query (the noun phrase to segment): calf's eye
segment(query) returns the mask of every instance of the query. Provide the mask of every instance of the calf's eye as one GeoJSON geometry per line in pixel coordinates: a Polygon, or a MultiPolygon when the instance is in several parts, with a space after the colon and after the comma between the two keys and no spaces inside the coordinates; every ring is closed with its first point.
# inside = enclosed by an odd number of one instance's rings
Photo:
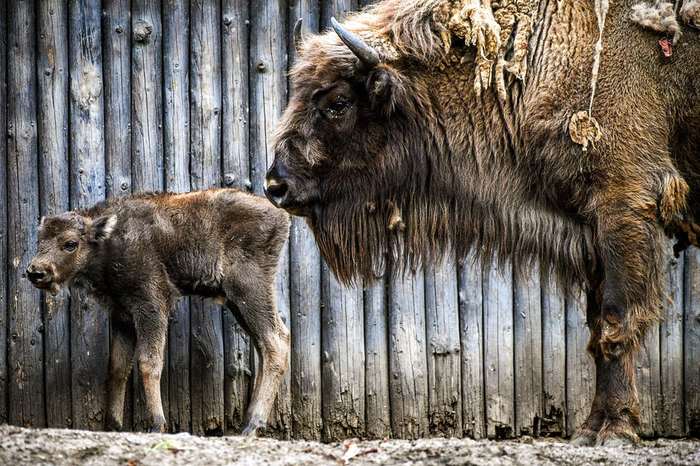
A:
{"type": "Polygon", "coordinates": [[[72,252],[76,250],[78,246],[78,242],[71,240],[64,243],[63,248],[66,252],[72,252]]]}

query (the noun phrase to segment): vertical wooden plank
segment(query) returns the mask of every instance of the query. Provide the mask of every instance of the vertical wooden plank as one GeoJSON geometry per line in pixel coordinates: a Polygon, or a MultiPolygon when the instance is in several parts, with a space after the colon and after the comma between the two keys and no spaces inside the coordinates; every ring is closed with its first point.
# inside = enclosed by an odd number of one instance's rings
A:
{"type": "MultiPolygon", "coordinates": [[[[221,107],[221,52],[220,6],[218,2],[198,0],[191,3],[190,83],[191,139],[191,184],[193,189],[205,189],[220,185],[221,175],[220,141],[221,131],[220,111],[221,107]]],[[[224,431],[224,362],[222,308],[200,298],[192,298],[191,330],[192,334],[191,381],[192,431],[198,434],[222,435],[224,431]]]]}
{"type": "Polygon", "coordinates": [[[541,435],[564,436],[566,432],[566,421],[565,417],[566,407],[566,306],[565,295],[556,282],[556,276],[542,277],[542,364],[543,386],[543,415],[540,428],[541,435]]]}
{"type": "Polygon", "coordinates": [[[415,439],[426,436],[429,430],[428,421],[428,395],[425,316],[424,278],[422,270],[412,276],[391,278],[389,289],[389,352],[391,420],[394,437],[415,439]]]}
{"type": "Polygon", "coordinates": [[[131,193],[131,145],[132,141],[131,132],[131,29],[130,0],[104,0],[102,32],[104,89],[104,98],[105,112],[110,117],[105,119],[105,150],[107,182],[106,187],[107,196],[112,197],[131,193]]]}
{"type": "MultiPolygon", "coordinates": [[[[290,233],[290,305],[292,345],[290,373],[291,379],[291,389],[292,429],[294,438],[320,439],[322,426],[321,377],[321,261],[319,252],[312,234],[303,219],[293,217],[290,233]]],[[[288,54],[290,58],[289,68],[293,64],[295,49],[293,41],[293,26],[300,17],[303,21],[303,32],[308,33],[318,32],[320,3],[316,0],[300,0],[289,3],[288,54]]]]}
{"type": "Polygon", "coordinates": [[[641,422],[638,435],[645,437],[653,437],[659,429],[658,423],[660,412],[661,389],[660,370],[660,344],[659,325],[649,328],[635,360],[636,364],[637,388],[640,403],[641,415],[641,422]]]}
{"type": "Polygon", "coordinates": [[[36,228],[39,216],[38,165],[36,108],[37,102],[35,72],[36,68],[35,13],[34,1],[16,3],[9,11],[9,29],[10,47],[8,59],[8,206],[9,213],[8,254],[10,261],[8,273],[10,296],[8,312],[9,352],[8,356],[10,369],[9,390],[10,422],[17,425],[40,427],[45,426],[42,321],[40,295],[23,276],[24,271],[36,250],[36,228]]]}
{"type": "MultiPolygon", "coordinates": [[[[132,189],[131,168],[131,61],[131,13],[129,0],[104,0],[102,5],[103,9],[102,22],[102,39],[105,113],[109,116],[104,123],[105,131],[106,197],[112,197],[130,194],[132,189]]],[[[123,430],[133,430],[133,381],[129,381],[125,400],[123,430]]]]}
{"type": "MultiPolygon", "coordinates": [[[[287,100],[287,16],[288,6],[286,0],[252,0],[250,6],[251,23],[250,30],[249,80],[250,104],[250,131],[251,177],[254,193],[262,194],[267,167],[272,163],[274,156],[271,137],[287,100]]],[[[289,438],[291,434],[291,407],[290,376],[288,371],[278,393],[274,408],[269,420],[267,431],[278,437],[289,438]]],[[[277,282],[277,297],[278,309],[283,320],[289,326],[290,321],[289,254],[288,248],[285,244],[278,267],[277,282]]]]}
{"type": "Polygon", "coordinates": [[[463,432],[465,436],[480,439],[486,437],[484,386],[484,328],[483,313],[482,272],[480,267],[475,261],[474,256],[468,256],[459,267],[459,304],[461,356],[463,422],[463,432]]]}
{"type": "MultiPolygon", "coordinates": [[[[69,210],[68,105],[68,51],[65,45],[68,40],[67,8],[64,1],[52,0],[39,3],[37,22],[39,31],[37,72],[38,80],[38,135],[39,139],[41,211],[42,215],[53,215],[69,210]]],[[[55,297],[45,293],[44,298],[45,319],[44,334],[46,393],[46,419],[48,427],[71,427],[71,405],[70,324],[69,305],[69,293],[64,291],[55,297]]]]}
{"type": "Polygon", "coordinates": [[[8,308],[8,262],[7,249],[8,227],[8,205],[7,188],[9,181],[7,177],[7,106],[6,95],[7,73],[7,52],[10,42],[7,37],[7,8],[4,2],[0,2],[0,272],[0,323],[0,424],[8,423],[8,368],[7,364],[8,338],[7,330],[8,308]]]}
{"type": "Polygon", "coordinates": [[[700,251],[694,248],[686,250],[685,275],[684,328],[684,370],[685,404],[685,422],[686,434],[695,437],[700,436],[700,308],[700,251]]]}
{"type": "Polygon", "coordinates": [[[366,437],[382,439],[391,436],[389,382],[389,354],[387,300],[387,279],[383,276],[375,283],[366,287],[364,291],[365,325],[365,349],[366,359],[365,363],[366,419],[366,437]]]}
{"type": "Polygon", "coordinates": [[[589,414],[595,390],[595,365],[593,359],[587,351],[590,334],[586,320],[586,300],[585,293],[579,289],[573,289],[566,297],[566,409],[567,436],[571,436],[584,421],[589,414]]]}
{"type": "Polygon", "coordinates": [[[668,299],[665,303],[664,311],[664,319],[661,323],[660,338],[661,383],[660,422],[659,435],[677,437],[684,435],[683,390],[683,290],[684,254],[675,259],[669,250],[668,252],[667,273],[667,293],[668,299]]]}
{"type": "MultiPolygon", "coordinates": [[[[163,153],[165,173],[165,190],[172,192],[185,192],[190,190],[190,164],[189,151],[190,147],[189,74],[189,5],[177,0],[165,0],[162,8],[163,42],[163,68],[164,90],[163,115],[163,153]]],[[[169,323],[168,352],[168,391],[169,405],[168,422],[171,432],[191,431],[190,370],[190,298],[183,298],[177,303],[169,323]]]]}
{"type": "Polygon", "coordinates": [[[295,219],[291,232],[289,245],[291,253],[290,272],[292,353],[291,358],[292,427],[294,436],[306,439],[320,439],[322,423],[321,418],[321,340],[321,262],[319,253],[312,235],[302,223],[295,219]]]}
{"type": "Polygon", "coordinates": [[[484,347],[486,421],[488,438],[507,438],[514,436],[514,384],[513,321],[513,292],[512,269],[510,263],[501,269],[494,261],[483,270],[483,295],[485,338],[484,347]]]}
{"type": "MultiPolygon", "coordinates": [[[[250,190],[252,186],[250,179],[249,140],[249,99],[248,84],[249,74],[248,65],[249,5],[247,0],[224,0],[222,5],[223,25],[222,48],[222,129],[223,143],[222,150],[225,186],[250,190]]],[[[235,434],[240,433],[244,426],[246,410],[251,382],[251,353],[252,347],[248,336],[241,328],[231,312],[223,310],[224,328],[225,386],[224,398],[227,430],[235,434]]]]}
{"type": "Polygon", "coordinates": [[[322,277],[322,297],[321,336],[323,356],[322,360],[323,394],[322,398],[323,414],[323,438],[327,441],[362,436],[364,432],[365,410],[364,355],[363,313],[356,310],[363,310],[363,293],[356,287],[348,291],[333,277],[328,267],[324,263],[322,277]]]}
{"type": "Polygon", "coordinates": [[[543,403],[541,298],[539,267],[536,267],[514,277],[514,295],[515,379],[515,436],[525,435],[539,436],[543,403]]]}
{"type": "Polygon", "coordinates": [[[426,267],[425,280],[427,347],[427,357],[429,400],[429,424],[430,434],[452,437],[462,437],[461,363],[460,358],[460,332],[458,302],[458,289],[456,271],[456,261],[452,258],[447,258],[441,263],[426,267]]]}
{"type": "MultiPolygon", "coordinates": [[[[71,83],[70,110],[71,140],[70,151],[71,165],[71,204],[73,208],[87,207],[105,198],[104,102],[103,104],[100,2],[96,0],[71,0],[69,4],[69,54],[71,83]]],[[[103,427],[109,351],[108,314],[89,300],[85,291],[74,290],[71,295],[71,330],[72,380],[74,427],[85,429],[99,429],[103,427]]]]}
{"type": "MultiPolygon", "coordinates": [[[[323,387],[324,437],[329,441],[347,434],[357,435],[364,430],[364,371],[363,304],[362,289],[357,284],[347,287],[340,284],[324,264],[321,280],[323,284],[322,299],[324,315],[333,316],[333,320],[328,320],[324,317],[322,325],[323,354],[323,387]],[[345,365],[339,363],[337,358],[352,348],[355,360],[345,365]],[[353,400],[357,390],[361,390],[363,400],[356,404],[353,400]],[[340,381],[346,381],[354,386],[351,397],[344,391],[349,387],[340,381]]],[[[321,27],[329,27],[331,15],[341,19],[349,11],[357,7],[356,0],[322,1],[322,20],[321,27]]]]}
{"type": "MultiPolygon", "coordinates": [[[[132,33],[131,66],[131,150],[133,188],[135,192],[163,191],[164,186],[162,117],[163,113],[162,94],[162,47],[161,2],[154,0],[132,0],[132,14],[131,29],[132,33]]],[[[133,375],[134,411],[134,430],[140,431],[147,430],[150,426],[146,406],[143,384],[140,378],[137,365],[135,365],[133,375]]],[[[164,413],[168,413],[168,371],[163,371],[161,378],[162,401],[164,413]]],[[[166,350],[165,359],[166,367],[168,355],[166,350]]]]}

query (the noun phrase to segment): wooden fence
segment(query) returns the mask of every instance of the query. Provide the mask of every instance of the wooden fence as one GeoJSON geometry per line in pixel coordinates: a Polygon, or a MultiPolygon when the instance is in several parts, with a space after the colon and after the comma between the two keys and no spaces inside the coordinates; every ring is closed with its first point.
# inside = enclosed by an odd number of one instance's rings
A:
{"type": "MultiPolygon", "coordinates": [[[[355,0],[194,0],[190,2],[163,0],[11,0],[0,5],[0,300],[0,423],[97,429],[103,424],[109,340],[108,316],[77,291],[50,298],[34,290],[22,274],[36,247],[36,226],[40,215],[86,206],[106,197],[148,190],[186,191],[214,186],[238,186],[261,194],[265,169],[271,163],[270,136],[287,98],[287,68],[294,55],[290,32],[296,18],[303,17],[306,31],[317,31],[358,5],[355,0]]],[[[291,368],[280,391],[269,430],[275,436],[332,439],[347,437],[419,437],[437,434],[482,437],[545,434],[568,435],[584,419],[591,400],[595,373],[585,349],[588,337],[580,296],[564,296],[535,272],[520,281],[509,269],[480,268],[451,261],[409,277],[351,289],[342,287],[323,264],[304,222],[295,219],[279,273],[279,308],[292,332],[291,368]]],[[[165,410],[172,429],[207,434],[236,432],[241,426],[255,365],[249,340],[226,311],[201,299],[182,300],[172,318],[162,387],[165,410]]],[[[668,264],[669,301],[665,321],[650,332],[637,365],[644,434],[677,436],[700,431],[700,253],[693,251],[668,264]]],[[[143,429],[144,402],[137,379],[127,399],[127,428],[143,429]]]]}

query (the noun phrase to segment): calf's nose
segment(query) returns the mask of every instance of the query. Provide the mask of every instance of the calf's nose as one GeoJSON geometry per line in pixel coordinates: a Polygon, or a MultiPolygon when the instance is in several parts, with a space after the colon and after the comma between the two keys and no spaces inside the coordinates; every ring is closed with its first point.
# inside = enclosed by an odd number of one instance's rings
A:
{"type": "Polygon", "coordinates": [[[29,280],[36,283],[46,278],[47,275],[45,271],[37,268],[33,265],[30,265],[26,271],[26,275],[29,280]]]}

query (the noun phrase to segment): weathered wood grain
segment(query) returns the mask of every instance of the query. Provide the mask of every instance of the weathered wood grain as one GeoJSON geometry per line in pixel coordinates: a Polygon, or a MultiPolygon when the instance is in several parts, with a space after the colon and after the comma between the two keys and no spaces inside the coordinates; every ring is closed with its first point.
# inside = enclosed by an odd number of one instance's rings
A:
{"type": "Polygon", "coordinates": [[[483,270],[483,283],[484,329],[485,334],[484,349],[484,376],[487,434],[488,438],[508,438],[514,435],[515,408],[514,403],[514,393],[513,310],[513,294],[512,265],[498,267],[494,261],[483,270]]]}
{"type": "MultiPolygon", "coordinates": [[[[71,0],[69,4],[69,56],[71,81],[70,86],[70,126],[71,130],[70,165],[71,207],[89,207],[105,197],[105,176],[104,117],[101,36],[101,6],[98,0],[71,0]]],[[[88,298],[85,291],[73,290],[71,296],[71,331],[72,383],[74,427],[88,429],[99,429],[103,427],[109,350],[109,330],[107,313],[88,298]]]]}
{"type": "MultiPolygon", "coordinates": [[[[190,172],[192,189],[204,189],[220,185],[221,177],[221,57],[220,53],[221,23],[221,12],[218,3],[200,0],[191,2],[190,16],[190,81],[191,149],[190,172]]],[[[224,433],[224,358],[222,312],[221,307],[201,298],[191,298],[191,382],[192,431],[199,434],[220,435],[224,433]]]]}
{"type": "Polygon", "coordinates": [[[424,279],[422,269],[414,275],[406,277],[395,277],[390,279],[388,304],[389,322],[389,356],[391,423],[394,436],[400,438],[418,438],[426,436],[429,432],[428,413],[428,394],[425,315],[424,279]]]}
{"type": "MultiPolygon", "coordinates": [[[[223,24],[222,47],[222,150],[224,177],[224,184],[228,187],[236,187],[247,190],[252,188],[250,178],[249,117],[249,95],[248,88],[249,72],[248,51],[249,21],[249,2],[240,0],[223,0],[222,5],[223,24]]],[[[240,433],[244,425],[248,396],[252,381],[251,353],[252,347],[248,336],[237,323],[232,313],[225,311],[223,315],[224,322],[225,378],[224,395],[227,430],[233,433],[240,433]]]]}
{"type": "Polygon", "coordinates": [[[655,325],[649,328],[635,360],[636,364],[637,388],[640,403],[641,415],[641,422],[639,430],[639,435],[652,438],[659,429],[660,414],[661,390],[659,326],[655,325]]]}
{"type": "Polygon", "coordinates": [[[514,318],[515,380],[515,431],[516,436],[524,435],[539,436],[543,409],[542,346],[541,295],[539,266],[533,268],[514,277],[514,318]]]}
{"type": "Polygon", "coordinates": [[[540,426],[540,433],[544,435],[563,436],[566,431],[566,302],[564,293],[557,284],[554,276],[542,277],[542,365],[543,387],[543,414],[540,426]]]}
{"type": "Polygon", "coordinates": [[[690,248],[685,254],[686,260],[685,264],[684,335],[684,351],[685,425],[687,434],[693,436],[700,436],[700,388],[700,327],[700,251],[690,248]]]}
{"type": "Polygon", "coordinates": [[[323,393],[322,398],[323,418],[323,438],[328,441],[331,439],[359,437],[363,435],[365,418],[364,348],[363,291],[355,286],[349,290],[342,286],[324,263],[322,272],[322,308],[321,317],[322,367],[323,393]]]}
{"type": "Polygon", "coordinates": [[[483,364],[484,344],[483,300],[482,289],[482,275],[481,268],[474,263],[474,256],[470,256],[459,265],[459,302],[461,359],[463,419],[463,435],[477,439],[484,438],[486,434],[484,388],[484,368],[483,364]]]}
{"type": "Polygon", "coordinates": [[[0,273],[0,424],[9,422],[8,391],[8,365],[7,354],[9,342],[7,330],[8,308],[8,258],[7,254],[8,224],[7,186],[9,181],[7,177],[7,143],[8,139],[7,124],[7,102],[6,98],[7,72],[7,51],[10,43],[7,36],[7,8],[5,2],[0,2],[0,54],[0,269],[3,273],[0,273]]]}
{"type": "MultiPolygon", "coordinates": [[[[68,114],[68,50],[66,46],[68,39],[68,28],[67,7],[64,1],[52,0],[39,3],[37,12],[38,38],[37,76],[38,82],[38,120],[40,200],[42,215],[54,215],[68,210],[70,201],[69,185],[68,114]]],[[[49,427],[70,427],[72,422],[71,399],[70,325],[69,304],[69,293],[64,291],[55,297],[44,292],[44,336],[46,400],[46,420],[49,427]]]]}
{"type": "Polygon", "coordinates": [[[684,270],[684,253],[678,258],[674,258],[668,250],[667,273],[667,300],[665,304],[663,318],[660,328],[661,374],[661,393],[659,413],[659,434],[665,436],[680,436],[684,435],[683,390],[683,280],[684,270]]]}
{"type": "MultiPolygon", "coordinates": [[[[321,259],[312,234],[304,220],[299,218],[293,218],[291,227],[289,247],[290,253],[290,302],[292,345],[290,373],[291,377],[291,392],[292,428],[294,437],[320,439],[322,434],[321,353],[321,259]]],[[[298,0],[289,3],[288,37],[287,42],[290,68],[296,55],[292,37],[294,24],[300,17],[303,21],[303,32],[307,34],[318,31],[320,2],[316,0],[298,0]]]]}
{"type": "MultiPolygon", "coordinates": [[[[175,0],[164,0],[162,9],[163,43],[163,158],[165,174],[165,190],[172,192],[185,192],[190,190],[189,147],[190,149],[189,112],[189,5],[175,0]]],[[[168,350],[168,397],[169,401],[168,424],[171,432],[191,431],[190,360],[190,298],[182,298],[176,305],[169,323],[168,350]]]]}
{"type": "Polygon", "coordinates": [[[11,220],[8,226],[8,281],[9,291],[8,322],[9,344],[8,350],[9,378],[9,404],[12,408],[9,418],[10,423],[27,426],[42,427],[46,423],[44,400],[42,312],[39,292],[23,277],[24,271],[36,250],[36,227],[39,215],[37,123],[36,108],[37,103],[35,10],[34,2],[22,2],[10,7],[8,29],[10,44],[8,58],[7,122],[8,140],[7,153],[8,167],[8,212],[11,220]]]}
{"type": "Polygon", "coordinates": [[[593,359],[587,351],[587,347],[590,336],[586,321],[586,300],[585,293],[578,289],[574,289],[566,296],[566,396],[567,402],[566,423],[567,436],[572,435],[583,422],[589,414],[595,390],[595,365],[593,359]]]}
{"type": "Polygon", "coordinates": [[[389,360],[387,282],[386,277],[382,277],[375,283],[364,288],[364,314],[365,362],[365,391],[366,395],[365,404],[366,420],[365,433],[366,437],[382,439],[391,436],[389,374],[389,360]]]}
{"type": "Polygon", "coordinates": [[[431,434],[458,437],[462,437],[462,417],[460,337],[458,290],[456,270],[456,261],[452,258],[448,258],[442,263],[427,267],[425,271],[425,294],[428,384],[429,394],[429,429],[431,434]]]}
{"type": "MultiPolygon", "coordinates": [[[[254,193],[262,194],[265,176],[267,169],[274,159],[272,140],[273,131],[286,103],[287,97],[287,21],[288,5],[285,0],[253,0],[250,5],[250,52],[249,56],[250,78],[249,84],[251,116],[250,121],[251,179],[254,193]]],[[[288,438],[291,434],[291,407],[290,376],[288,371],[279,390],[273,411],[268,422],[268,432],[280,438],[288,438]]],[[[284,322],[289,326],[290,321],[289,276],[289,252],[286,244],[278,267],[277,284],[277,302],[279,312],[284,322]]]]}
{"type": "Polygon", "coordinates": [[[131,13],[129,0],[104,0],[103,5],[102,41],[103,47],[104,102],[106,114],[110,117],[105,119],[105,149],[107,182],[106,195],[110,197],[128,194],[131,192],[132,179],[131,172],[131,113],[131,13]]]}

